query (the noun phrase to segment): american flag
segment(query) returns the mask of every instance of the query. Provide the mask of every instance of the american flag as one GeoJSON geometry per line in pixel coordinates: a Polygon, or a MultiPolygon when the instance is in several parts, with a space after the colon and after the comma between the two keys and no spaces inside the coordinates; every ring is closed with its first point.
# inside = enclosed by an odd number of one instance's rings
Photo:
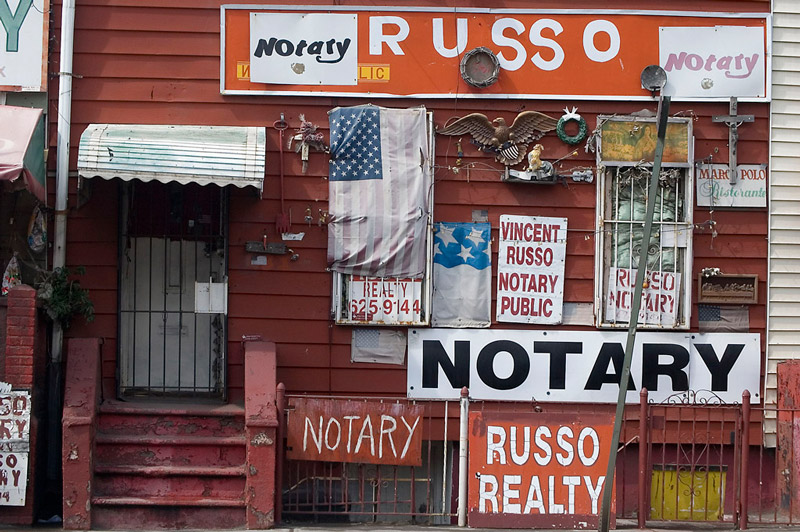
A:
{"type": "Polygon", "coordinates": [[[428,143],[425,108],[393,109],[364,105],[347,108],[337,108],[330,112],[331,157],[329,171],[329,208],[331,217],[328,228],[328,262],[332,270],[348,274],[376,277],[421,277],[424,272],[426,249],[425,238],[428,219],[428,195],[430,191],[430,177],[428,169],[428,143]]]}

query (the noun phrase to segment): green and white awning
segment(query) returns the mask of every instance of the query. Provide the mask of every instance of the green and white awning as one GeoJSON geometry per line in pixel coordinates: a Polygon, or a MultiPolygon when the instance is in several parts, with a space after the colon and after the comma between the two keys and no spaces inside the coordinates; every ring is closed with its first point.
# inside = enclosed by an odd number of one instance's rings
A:
{"type": "Polygon", "coordinates": [[[226,185],[241,187],[253,186],[262,192],[265,168],[266,134],[264,127],[149,125],[92,124],[82,133],[78,156],[78,174],[85,178],[100,177],[104,179],[114,179],[187,183],[226,185]]]}
{"type": "Polygon", "coordinates": [[[0,181],[6,181],[24,183],[25,187],[38,198],[41,202],[46,203],[46,180],[44,151],[45,145],[45,127],[42,109],[38,109],[0,105],[0,181]]]}

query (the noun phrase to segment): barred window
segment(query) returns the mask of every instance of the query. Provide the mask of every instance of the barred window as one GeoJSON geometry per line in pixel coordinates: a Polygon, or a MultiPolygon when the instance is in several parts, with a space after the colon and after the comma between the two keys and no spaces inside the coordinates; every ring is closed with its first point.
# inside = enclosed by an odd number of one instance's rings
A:
{"type": "MultiPolygon", "coordinates": [[[[639,326],[657,328],[688,328],[689,322],[691,277],[692,195],[689,135],[686,148],[687,160],[681,160],[674,152],[671,157],[679,160],[665,161],[660,172],[650,244],[644,255],[642,248],[649,185],[652,172],[652,158],[647,161],[648,149],[654,151],[655,138],[624,139],[631,156],[642,156],[640,161],[604,160],[601,146],[598,198],[598,238],[595,292],[599,326],[629,327],[635,280],[642,256],[646,256],[646,268],[643,294],[638,319],[639,326]]],[[[607,135],[605,156],[613,152],[615,159],[624,159],[618,145],[608,146],[619,139],[607,135]]],[[[646,128],[645,135],[655,135],[654,123],[643,126],[637,121],[629,121],[634,132],[646,128]]]]}

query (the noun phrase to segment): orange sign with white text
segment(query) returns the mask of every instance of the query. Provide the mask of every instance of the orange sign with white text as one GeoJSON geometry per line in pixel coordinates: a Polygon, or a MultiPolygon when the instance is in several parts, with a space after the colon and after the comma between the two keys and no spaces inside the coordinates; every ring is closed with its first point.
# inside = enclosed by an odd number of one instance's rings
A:
{"type": "MultiPolygon", "coordinates": [[[[588,10],[545,12],[541,10],[445,9],[415,7],[399,8],[377,8],[370,6],[258,6],[222,5],[222,94],[298,94],[387,97],[396,96],[426,97],[535,98],[568,97],[581,99],[652,99],[650,92],[641,88],[640,74],[646,65],[659,64],[661,52],[670,71],[691,70],[710,78],[764,78],[766,39],[770,22],[769,14],[699,16],[695,13],[663,11],[622,14],[616,11],[588,10]],[[723,52],[696,44],[660,40],[662,28],[718,27],[754,27],[764,31],[763,43],[740,45],[732,38],[723,52]],[[499,59],[500,73],[497,82],[485,88],[472,87],[460,77],[460,60],[466,52],[477,47],[488,47],[499,59]]],[[[757,79],[757,84],[764,86],[767,79],[757,79]]]]}
{"type": "MultiPolygon", "coordinates": [[[[613,431],[613,421],[609,416],[593,415],[589,421],[570,419],[563,414],[472,412],[470,416],[469,443],[469,526],[495,528],[597,528],[613,431]]],[[[612,506],[610,516],[616,515],[612,506]]]]}

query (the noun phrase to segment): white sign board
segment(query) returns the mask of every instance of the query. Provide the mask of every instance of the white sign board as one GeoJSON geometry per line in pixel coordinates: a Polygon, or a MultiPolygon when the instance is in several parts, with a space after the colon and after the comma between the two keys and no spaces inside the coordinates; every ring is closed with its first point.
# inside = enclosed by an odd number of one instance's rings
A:
{"type": "Polygon", "coordinates": [[[221,283],[208,281],[208,283],[200,282],[195,281],[195,313],[210,314],[217,314],[215,313],[227,314],[227,303],[228,285],[227,281],[221,283]]]}
{"type": "Polygon", "coordinates": [[[767,207],[767,165],[737,165],[737,180],[732,184],[728,165],[716,164],[702,164],[697,166],[696,177],[697,205],[703,207],[767,207]]]}
{"type": "Polygon", "coordinates": [[[28,462],[28,452],[20,453],[0,453],[0,506],[24,506],[27,486],[28,462]]]}
{"type": "Polygon", "coordinates": [[[419,323],[422,315],[421,303],[422,287],[422,279],[384,279],[359,276],[352,276],[349,283],[348,299],[349,317],[350,321],[377,324],[398,324],[419,323]]]}
{"type": "Polygon", "coordinates": [[[29,91],[46,91],[46,51],[43,46],[47,36],[47,20],[43,14],[49,13],[49,5],[47,1],[39,0],[0,0],[0,90],[7,88],[29,91]]]}
{"type": "Polygon", "coordinates": [[[29,393],[21,391],[0,392],[0,506],[24,506],[27,483],[31,404],[29,393]]]}
{"type": "Polygon", "coordinates": [[[659,64],[667,73],[667,83],[661,93],[675,97],[710,98],[751,97],[766,97],[766,53],[765,32],[763,27],[727,26],[709,27],[661,27],[659,34],[659,64]]]}
{"type": "MultiPolygon", "coordinates": [[[[445,329],[411,329],[408,340],[407,396],[414,399],[459,399],[461,387],[468,386],[470,397],[481,400],[612,403],[617,401],[627,333],[619,331],[576,331],[445,329]]],[[[647,387],[651,401],[661,402],[676,394],[684,398],[691,390],[699,397],[730,403],[741,400],[743,391],[749,389],[753,403],[760,402],[760,376],[761,352],[760,335],[747,333],[722,333],[716,334],[640,332],[636,336],[626,403],[639,402],[639,389],[647,387]]]]}
{"type": "MultiPolygon", "coordinates": [[[[678,321],[681,274],[663,271],[646,271],[644,283],[647,287],[643,289],[638,319],[638,324],[659,325],[667,327],[674,327],[678,321]]],[[[608,288],[606,299],[605,319],[609,322],[630,323],[637,269],[617,268],[612,267],[609,271],[608,288]]]]}
{"type": "Polygon", "coordinates": [[[298,85],[356,85],[358,73],[357,54],[357,14],[310,13],[250,13],[250,79],[253,82],[298,85]]]}
{"type": "Polygon", "coordinates": [[[500,236],[498,256],[498,275],[496,320],[500,322],[547,324],[561,324],[564,290],[564,278],[566,250],[567,218],[500,215],[500,236]]]}

